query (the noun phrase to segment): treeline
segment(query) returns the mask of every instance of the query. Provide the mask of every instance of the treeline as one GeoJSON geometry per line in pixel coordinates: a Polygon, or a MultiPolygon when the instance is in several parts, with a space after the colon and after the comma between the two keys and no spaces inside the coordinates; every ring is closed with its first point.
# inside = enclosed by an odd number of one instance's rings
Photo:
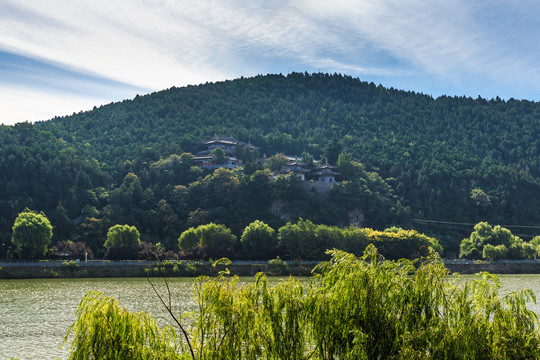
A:
{"type": "MultiPolygon", "coordinates": [[[[412,230],[405,230],[394,227],[383,231],[379,231],[351,226],[346,228],[324,225],[317,225],[308,220],[301,219],[295,223],[289,222],[276,231],[264,222],[257,220],[247,225],[239,239],[225,225],[211,223],[190,228],[183,232],[178,239],[179,252],[168,250],[160,243],[152,244],[141,242],[139,230],[134,226],[117,224],[107,229],[106,240],[99,251],[109,260],[127,260],[140,259],[154,261],[176,259],[200,259],[204,260],[217,259],[225,256],[233,259],[264,260],[284,258],[288,259],[323,260],[327,249],[339,248],[359,255],[370,243],[381,248],[381,254],[390,259],[411,258],[427,255],[430,249],[442,254],[442,248],[437,240],[412,230]]],[[[95,249],[90,249],[85,242],[61,241],[54,245],[50,251],[53,228],[44,214],[25,209],[16,219],[13,228],[12,243],[15,248],[13,254],[22,259],[39,259],[47,256],[54,257],[93,258],[95,249]]]]}
{"type": "Polygon", "coordinates": [[[247,226],[239,239],[225,226],[211,223],[186,230],[178,240],[182,256],[189,258],[217,258],[221,256],[237,259],[265,260],[278,257],[287,259],[324,260],[327,249],[341,249],[356,254],[362,254],[367,246],[371,244],[376,246],[384,257],[388,259],[411,258],[428,255],[430,248],[442,254],[442,248],[437,240],[412,230],[405,230],[395,227],[382,231],[378,231],[367,228],[359,228],[351,226],[346,228],[317,224],[307,220],[301,219],[295,223],[290,222],[276,230],[261,221],[255,221],[247,226]]]}
{"type": "MultiPolygon", "coordinates": [[[[540,184],[540,108],[537,103],[526,101],[456,97],[433,98],[426,95],[389,89],[342,75],[295,73],[288,75],[269,75],[167,90],[41,123],[0,127],[0,238],[7,240],[15,217],[26,207],[45,212],[55,227],[55,241],[81,239],[103,239],[106,228],[116,223],[129,223],[137,226],[144,240],[174,245],[179,233],[194,225],[212,222],[227,225],[237,237],[244,227],[257,218],[276,228],[299,217],[330,225],[348,225],[350,211],[358,210],[360,225],[381,229],[396,225],[410,229],[414,218],[464,223],[487,222],[514,225],[540,224],[540,184]],[[260,147],[259,152],[269,156],[278,152],[337,163],[341,153],[362,166],[361,176],[350,176],[351,183],[340,190],[341,198],[357,197],[352,203],[323,203],[284,180],[269,180],[280,192],[263,197],[254,182],[247,188],[247,178],[232,174],[239,179],[218,185],[181,155],[198,151],[198,143],[215,134],[229,135],[260,147]],[[225,190],[218,194],[207,196],[201,191],[225,190]],[[281,209],[291,209],[290,219],[279,213],[281,209]],[[265,211],[260,203],[273,205],[274,211],[265,211]],[[201,189],[198,200],[191,189],[201,189]],[[187,191],[189,201],[183,202],[187,191]]],[[[414,223],[418,230],[439,237],[446,249],[458,250],[460,241],[471,232],[471,228],[430,223],[414,223]]],[[[249,177],[258,165],[249,163],[249,177]]],[[[524,230],[524,236],[538,235],[524,230]]]]}
{"type": "Polygon", "coordinates": [[[76,320],[65,339],[71,339],[71,359],[93,358],[98,359],[339,359],[536,359],[540,357],[540,339],[537,314],[527,309],[526,303],[535,298],[530,290],[515,291],[503,296],[499,295],[500,283],[495,276],[484,274],[476,280],[448,279],[447,271],[438,257],[432,256],[420,262],[405,260],[394,262],[381,260],[375,248],[370,245],[360,259],[341,251],[331,251],[332,260],[316,267],[316,275],[305,283],[292,278],[271,284],[262,273],[251,282],[239,282],[237,277],[200,278],[193,284],[197,310],[190,314],[177,315],[173,310],[175,300],[167,297],[167,292],[158,295],[171,315],[171,325],[161,328],[150,314],[133,313],[120,306],[118,301],[95,291],[86,294],[77,311],[76,320]]]}

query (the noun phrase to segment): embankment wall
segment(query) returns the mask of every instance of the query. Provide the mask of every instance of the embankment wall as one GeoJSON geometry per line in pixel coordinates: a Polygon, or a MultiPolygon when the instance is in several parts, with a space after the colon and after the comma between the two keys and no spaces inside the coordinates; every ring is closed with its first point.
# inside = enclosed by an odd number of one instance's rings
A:
{"type": "MultiPolygon", "coordinates": [[[[259,272],[263,272],[268,275],[285,276],[291,275],[296,276],[310,276],[316,262],[297,262],[284,265],[270,265],[266,263],[233,263],[227,266],[221,265],[215,267],[208,263],[182,261],[156,264],[151,262],[93,262],[76,264],[72,262],[14,263],[0,263],[0,279],[62,278],[92,278],[160,276],[164,275],[170,277],[190,277],[202,275],[216,276],[227,268],[232,275],[247,276],[252,276],[259,272]]],[[[475,262],[471,261],[444,261],[450,273],[473,274],[486,271],[495,274],[540,274],[540,261],[524,261],[475,262]]]]}

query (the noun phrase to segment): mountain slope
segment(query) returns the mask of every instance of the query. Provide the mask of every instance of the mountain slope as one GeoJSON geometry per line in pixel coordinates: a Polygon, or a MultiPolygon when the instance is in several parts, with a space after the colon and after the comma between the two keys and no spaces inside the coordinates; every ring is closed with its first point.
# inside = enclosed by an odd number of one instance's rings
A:
{"type": "MultiPolygon", "coordinates": [[[[36,128],[48,133],[74,150],[78,159],[99,164],[100,179],[111,179],[109,183],[97,182],[108,191],[119,187],[128,171],[139,175],[143,189],[152,187],[151,163],[169,156],[198,150],[198,142],[217,134],[228,136],[259,146],[261,152],[271,156],[277,152],[300,155],[305,151],[317,158],[328,157],[333,163],[341,150],[365,165],[366,171],[380,175],[396,194],[394,205],[408,207],[410,216],[402,220],[409,227],[411,218],[417,218],[467,223],[474,223],[481,220],[508,225],[540,225],[540,163],[540,104],[527,101],[509,101],[448,97],[433,98],[426,95],[389,89],[342,75],[292,73],[288,76],[270,75],[166,90],[97,108],[91,111],[36,124],[36,128]]],[[[448,229],[417,224],[423,230],[443,234],[448,229]]],[[[459,237],[465,235],[469,228],[465,232],[452,234],[459,237]]]]}

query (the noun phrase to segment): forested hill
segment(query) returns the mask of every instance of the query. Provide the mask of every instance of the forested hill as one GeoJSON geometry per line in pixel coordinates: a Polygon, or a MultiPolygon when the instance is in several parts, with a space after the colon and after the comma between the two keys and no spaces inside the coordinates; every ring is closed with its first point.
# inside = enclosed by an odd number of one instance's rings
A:
{"type": "MultiPolygon", "coordinates": [[[[448,232],[446,228],[457,226],[423,225],[412,220],[417,218],[450,222],[475,223],[481,220],[508,225],[539,225],[540,218],[540,104],[528,101],[454,97],[433,98],[427,95],[390,89],[342,75],[292,73],[288,76],[271,75],[171,89],[100,107],[94,110],[31,125],[26,124],[1,128],[1,187],[4,193],[0,210],[5,226],[22,206],[30,205],[71,220],[85,207],[95,208],[103,216],[103,209],[110,204],[116,190],[134,185],[125,178],[130,172],[141,179],[140,202],[148,201],[139,207],[159,213],[159,200],[173,200],[160,192],[167,186],[187,186],[205,175],[187,169],[169,182],[156,164],[175,154],[197,151],[199,142],[216,134],[228,136],[259,146],[261,153],[311,154],[316,159],[324,157],[335,163],[339,153],[343,152],[364,165],[361,176],[365,194],[378,193],[377,212],[372,213],[367,225],[382,227],[391,225],[416,226],[419,230],[465,237],[472,227],[466,227],[465,233],[448,232]],[[385,209],[394,215],[381,215],[385,209]]],[[[366,201],[356,204],[368,215],[373,203],[366,201]]],[[[191,203],[188,207],[191,211],[203,208],[191,203]]],[[[325,221],[320,211],[314,218],[319,221],[325,221]]],[[[327,218],[329,224],[341,224],[335,219],[327,218]]],[[[305,209],[300,214],[310,218],[310,212],[305,209]]],[[[231,206],[243,206],[241,202],[230,202],[231,206]]],[[[219,216],[214,214],[212,220],[220,221],[219,216]]],[[[232,221],[223,215],[222,222],[232,221]]]]}

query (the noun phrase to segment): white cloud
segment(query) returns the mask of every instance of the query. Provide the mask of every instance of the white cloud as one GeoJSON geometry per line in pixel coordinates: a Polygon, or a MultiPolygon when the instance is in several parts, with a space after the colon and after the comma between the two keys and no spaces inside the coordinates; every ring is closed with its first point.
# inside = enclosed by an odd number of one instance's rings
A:
{"type": "Polygon", "coordinates": [[[57,116],[71,115],[80,111],[90,110],[95,106],[121,100],[121,98],[110,99],[95,97],[72,95],[61,93],[53,93],[37,90],[0,86],[0,110],[0,124],[11,125],[16,123],[28,121],[32,122],[40,120],[47,120],[57,116]]]}
{"type": "Polygon", "coordinates": [[[74,68],[138,86],[158,89],[180,83],[199,83],[211,78],[220,78],[224,76],[208,68],[202,68],[196,63],[191,66],[186,58],[177,59],[178,52],[190,48],[188,40],[190,29],[178,26],[169,19],[163,19],[151,6],[136,2],[92,1],[84,5],[80,2],[63,1],[49,2],[47,6],[43,6],[43,2],[21,1],[18,5],[23,4],[33,13],[38,15],[34,21],[30,23],[24,17],[20,20],[0,17],[0,44],[23,54],[61,63],[74,68]]]}
{"type": "MultiPolygon", "coordinates": [[[[531,0],[503,3],[482,3],[459,0],[439,2],[388,0],[352,0],[328,1],[308,0],[286,1],[233,0],[229,1],[131,0],[96,0],[84,2],[63,0],[8,0],[0,4],[0,49],[50,62],[75,71],[151,90],[214,81],[260,73],[318,70],[384,79],[389,87],[392,78],[407,79],[406,83],[418,86],[436,82],[444,83],[449,93],[465,93],[474,89],[516,91],[528,95],[539,89],[540,69],[537,60],[540,50],[536,44],[540,29],[540,6],[531,0]]],[[[110,85],[110,92],[120,91],[117,86],[110,85]]],[[[415,88],[428,93],[430,89],[415,88]]]]}

